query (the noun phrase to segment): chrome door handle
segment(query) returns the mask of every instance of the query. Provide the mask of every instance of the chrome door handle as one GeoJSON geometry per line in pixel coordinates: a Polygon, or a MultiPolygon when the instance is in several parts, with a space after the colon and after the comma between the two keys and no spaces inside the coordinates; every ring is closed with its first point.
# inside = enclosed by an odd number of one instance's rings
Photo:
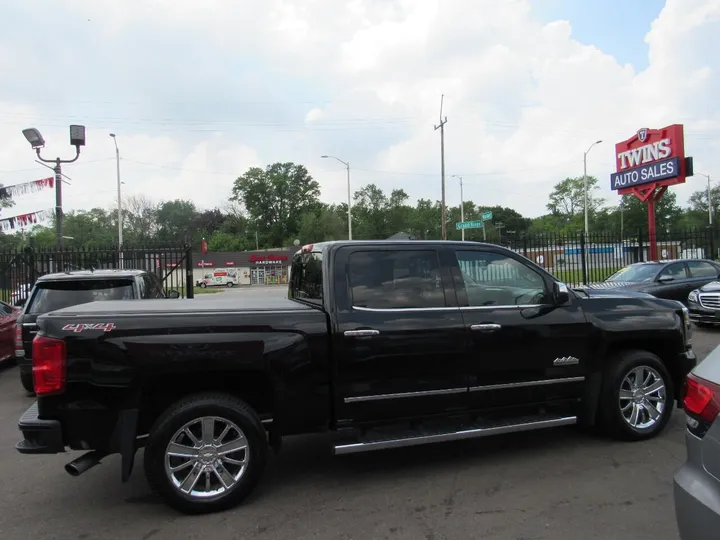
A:
{"type": "Polygon", "coordinates": [[[473,331],[483,332],[488,333],[497,331],[501,329],[501,325],[492,323],[487,324],[479,324],[471,325],[470,328],[473,331]]]}
{"type": "Polygon", "coordinates": [[[349,337],[367,337],[379,335],[380,332],[378,330],[370,329],[363,329],[359,330],[349,330],[344,332],[344,336],[349,337]]]}

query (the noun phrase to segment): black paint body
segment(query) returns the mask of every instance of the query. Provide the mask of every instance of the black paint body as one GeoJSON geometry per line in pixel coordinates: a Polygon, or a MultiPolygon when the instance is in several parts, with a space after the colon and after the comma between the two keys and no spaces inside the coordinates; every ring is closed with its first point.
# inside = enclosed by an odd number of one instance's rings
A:
{"type": "Polygon", "coordinates": [[[513,414],[530,406],[556,407],[571,411],[592,424],[605,361],[614,349],[633,347],[651,349],[669,364],[678,392],[681,380],[696,363],[689,346],[680,303],[622,290],[571,291],[567,303],[542,305],[470,308],[453,250],[486,250],[510,257],[543,276],[550,299],[556,279],[529,260],[502,247],[468,242],[335,242],[315,246],[322,254],[323,275],[322,300],[311,301],[287,298],[249,299],[239,292],[186,300],[151,300],[95,302],[44,315],[37,319],[41,334],[67,341],[67,388],[61,394],[39,398],[35,421],[60,423],[63,443],[43,443],[30,418],[20,422],[26,441],[21,451],[38,453],[63,451],[62,446],[120,452],[125,441],[147,433],[156,417],[175,399],[198,391],[217,390],[232,392],[249,401],[276,435],[316,432],[404,419],[451,415],[461,412],[513,414]],[[421,248],[438,251],[446,303],[444,308],[396,310],[358,310],[351,305],[347,274],[348,256],[355,250],[416,250],[421,248]],[[64,326],[81,323],[114,323],[114,330],[63,331],[64,326]],[[471,331],[471,325],[500,324],[500,331],[485,334],[471,331]],[[347,337],[345,331],[376,329],[380,334],[367,337],[347,337]],[[554,361],[569,356],[579,361],[565,366],[554,361]],[[563,384],[552,384],[552,379],[571,379],[563,384]]]}

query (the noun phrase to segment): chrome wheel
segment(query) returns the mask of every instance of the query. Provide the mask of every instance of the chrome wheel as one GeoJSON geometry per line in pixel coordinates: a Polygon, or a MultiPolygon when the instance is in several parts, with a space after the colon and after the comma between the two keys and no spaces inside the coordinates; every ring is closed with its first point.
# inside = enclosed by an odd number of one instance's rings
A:
{"type": "Polygon", "coordinates": [[[249,454],[249,446],[245,434],[235,423],[223,418],[210,416],[197,418],[187,423],[178,430],[170,440],[165,452],[165,471],[172,484],[183,497],[190,499],[201,499],[205,500],[222,497],[235,488],[247,469],[249,454]]]}
{"type": "Polygon", "coordinates": [[[632,369],[623,379],[619,395],[619,404],[622,416],[629,426],[635,429],[646,429],[652,427],[661,420],[666,404],[666,387],[663,379],[659,372],[649,366],[639,366],[632,369]]]}

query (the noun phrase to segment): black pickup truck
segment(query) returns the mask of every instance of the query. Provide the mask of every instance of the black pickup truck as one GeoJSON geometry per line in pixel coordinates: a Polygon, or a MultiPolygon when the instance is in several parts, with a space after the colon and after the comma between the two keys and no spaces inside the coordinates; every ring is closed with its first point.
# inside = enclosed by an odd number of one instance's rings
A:
{"type": "Polygon", "coordinates": [[[278,450],[285,435],[331,431],[336,455],[578,424],[601,427],[616,438],[639,440],[655,436],[665,427],[688,371],[695,365],[688,312],[679,302],[630,291],[572,290],[526,258],[503,247],[469,242],[354,242],[328,242],[303,247],[293,258],[288,297],[247,299],[242,292],[210,299],[94,302],[41,315],[33,345],[33,372],[38,400],[18,421],[24,437],[16,449],[25,454],[60,453],[67,449],[90,451],[65,466],[68,472],[77,476],[113,452],[121,455],[121,479],[130,477],[137,448],[144,447],[144,469],[150,484],[173,508],[190,513],[215,511],[234,506],[254,489],[261,475],[269,448],[278,450]]]}

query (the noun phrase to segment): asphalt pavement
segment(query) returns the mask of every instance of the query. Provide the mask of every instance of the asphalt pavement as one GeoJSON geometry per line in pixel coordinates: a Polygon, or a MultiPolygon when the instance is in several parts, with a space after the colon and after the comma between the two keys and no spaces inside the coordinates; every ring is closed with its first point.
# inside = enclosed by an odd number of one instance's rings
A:
{"type": "MultiPolygon", "coordinates": [[[[141,452],[130,482],[121,484],[118,457],[112,457],[77,479],[69,476],[62,468],[72,455],[22,456],[13,449],[18,439],[17,419],[32,402],[21,389],[16,367],[0,370],[0,539],[87,540],[97,539],[178,540],[208,538],[215,540],[393,539],[434,540],[446,539],[549,540],[605,539],[622,540],[677,540],[672,494],[672,474],[685,458],[683,415],[677,410],[665,433],[656,439],[641,443],[622,443],[583,433],[574,428],[561,428],[532,433],[379,452],[332,457],[327,436],[307,436],[287,439],[280,454],[270,459],[261,485],[242,507],[221,514],[187,517],[168,509],[150,491],[143,476],[141,452]]],[[[701,359],[720,343],[720,330],[695,330],[694,349],[701,359]]]]}

